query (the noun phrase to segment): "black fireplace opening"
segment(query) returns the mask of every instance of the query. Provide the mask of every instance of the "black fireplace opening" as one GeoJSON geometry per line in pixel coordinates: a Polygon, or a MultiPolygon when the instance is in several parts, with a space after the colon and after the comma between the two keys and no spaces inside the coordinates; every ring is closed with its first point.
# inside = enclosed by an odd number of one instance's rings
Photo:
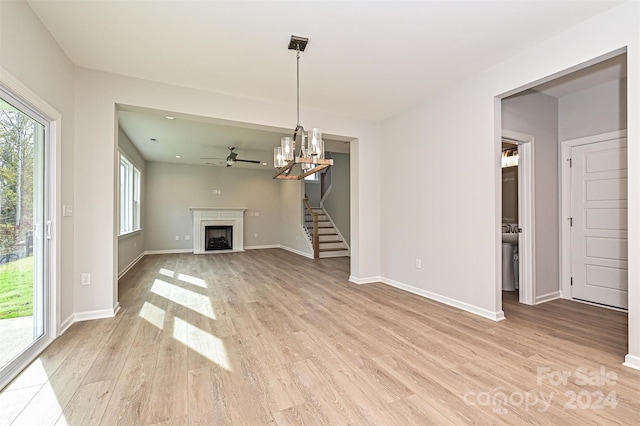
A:
{"type": "Polygon", "coordinates": [[[205,226],[205,251],[218,250],[232,250],[233,230],[232,226],[205,226]]]}

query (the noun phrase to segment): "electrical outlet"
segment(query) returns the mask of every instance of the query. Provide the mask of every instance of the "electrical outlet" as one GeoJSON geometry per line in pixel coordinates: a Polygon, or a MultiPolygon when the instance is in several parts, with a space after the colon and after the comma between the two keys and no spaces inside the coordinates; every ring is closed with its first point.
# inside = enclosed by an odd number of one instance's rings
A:
{"type": "Polygon", "coordinates": [[[180,238],[177,234],[175,237],[176,242],[177,241],[181,240],[180,239],[180,238]]]}
{"type": "Polygon", "coordinates": [[[91,284],[91,280],[90,273],[82,273],[81,276],[81,285],[89,285],[91,284]]]}
{"type": "Polygon", "coordinates": [[[416,259],[415,262],[415,266],[417,269],[421,269],[421,259],[416,259]]]}
{"type": "Polygon", "coordinates": [[[63,205],[63,217],[72,217],[73,215],[73,207],[70,205],[63,205]]]}
{"type": "Polygon", "coordinates": [[[191,238],[191,236],[189,235],[185,235],[184,239],[187,241],[189,241],[191,238]]]}
{"type": "Polygon", "coordinates": [[[255,216],[257,216],[255,217],[259,216],[259,212],[256,211],[254,215],[255,216]]]}

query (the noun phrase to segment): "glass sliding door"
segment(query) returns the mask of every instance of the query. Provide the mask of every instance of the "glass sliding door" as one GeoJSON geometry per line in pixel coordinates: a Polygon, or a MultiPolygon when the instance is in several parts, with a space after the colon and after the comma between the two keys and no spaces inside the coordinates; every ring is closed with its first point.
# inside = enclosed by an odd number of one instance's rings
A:
{"type": "Polygon", "coordinates": [[[48,243],[50,236],[50,224],[47,220],[47,199],[45,174],[46,146],[48,122],[0,87],[0,388],[13,374],[24,366],[48,332],[48,290],[46,276],[47,269],[48,243]]]}

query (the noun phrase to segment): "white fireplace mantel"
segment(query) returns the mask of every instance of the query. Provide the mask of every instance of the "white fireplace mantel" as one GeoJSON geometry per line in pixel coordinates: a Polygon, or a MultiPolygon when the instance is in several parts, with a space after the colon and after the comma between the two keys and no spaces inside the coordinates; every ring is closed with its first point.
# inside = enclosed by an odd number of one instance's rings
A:
{"type": "Polygon", "coordinates": [[[194,254],[234,252],[244,252],[243,243],[244,213],[247,208],[225,208],[203,207],[190,207],[193,217],[193,250],[194,254]],[[205,226],[232,226],[233,230],[232,250],[205,251],[205,226]]]}

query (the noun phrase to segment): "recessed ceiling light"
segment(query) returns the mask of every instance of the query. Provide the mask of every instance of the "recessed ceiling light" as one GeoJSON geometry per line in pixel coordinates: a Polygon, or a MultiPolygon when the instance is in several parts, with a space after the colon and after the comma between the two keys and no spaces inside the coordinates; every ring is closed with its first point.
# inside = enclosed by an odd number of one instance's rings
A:
{"type": "Polygon", "coordinates": [[[267,166],[268,164],[265,162],[262,163],[263,166],[267,166]]]}
{"type": "Polygon", "coordinates": [[[150,138],[150,142],[153,143],[159,143],[157,139],[155,138],[150,138]]]}
{"type": "Polygon", "coordinates": [[[169,120],[174,120],[175,118],[174,116],[170,116],[168,115],[164,117],[169,120]]]}
{"type": "Polygon", "coordinates": [[[173,156],[177,159],[181,159],[181,157],[182,156],[178,155],[173,156]]]}

